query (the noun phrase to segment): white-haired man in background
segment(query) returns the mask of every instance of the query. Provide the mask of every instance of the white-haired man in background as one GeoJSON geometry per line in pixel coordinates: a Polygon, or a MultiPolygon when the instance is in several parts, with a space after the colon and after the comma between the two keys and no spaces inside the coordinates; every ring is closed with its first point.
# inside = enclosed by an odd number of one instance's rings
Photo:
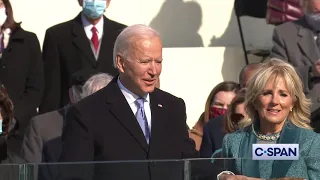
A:
{"type": "Polygon", "coordinates": [[[28,129],[24,138],[22,148],[21,155],[27,162],[32,163],[38,163],[57,162],[60,154],[61,148],[61,138],[63,127],[66,121],[65,116],[66,112],[70,105],[72,105],[76,103],[82,99],[94,93],[107,85],[111,81],[113,77],[105,73],[99,73],[95,75],[91,76],[93,72],[86,70],[81,70],[73,75],[72,86],[69,91],[70,100],[70,104],[61,109],[43,114],[36,116],[31,119],[31,123],[28,129]],[[87,81],[84,80],[90,77],[87,81]]]}

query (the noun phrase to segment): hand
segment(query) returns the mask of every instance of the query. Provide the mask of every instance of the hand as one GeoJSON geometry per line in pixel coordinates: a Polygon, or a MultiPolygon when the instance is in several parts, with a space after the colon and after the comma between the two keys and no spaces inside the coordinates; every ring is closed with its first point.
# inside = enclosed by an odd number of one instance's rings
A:
{"type": "Polygon", "coordinates": [[[312,68],[313,74],[318,77],[320,76],[320,59],[316,61],[314,66],[312,68]]]}

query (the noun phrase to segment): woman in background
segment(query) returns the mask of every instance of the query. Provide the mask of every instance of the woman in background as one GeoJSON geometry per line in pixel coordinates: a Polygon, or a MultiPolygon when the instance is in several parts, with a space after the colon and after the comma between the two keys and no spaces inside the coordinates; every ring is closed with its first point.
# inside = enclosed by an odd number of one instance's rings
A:
{"type": "Polygon", "coordinates": [[[8,140],[8,146],[17,153],[19,153],[24,133],[30,119],[37,114],[37,108],[40,104],[43,86],[44,85],[43,76],[43,64],[41,58],[41,52],[39,42],[35,34],[24,30],[20,26],[20,24],[14,21],[13,11],[9,0],[0,0],[0,82],[5,86],[14,106],[14,116],[11,122],[14,131],[8,140]]]}
{"type": "Polygon", "coordinates": [[[16,159],[20,156],[9,150],[7,146],[7,140],[12,134],[14,128],[13,123],[14,114],[13,111],[14,107],[12,102],[7,93],[6,90],[3,85],[0,85],[0,136],[0,158],[1,164],[6,163],[17,163],[16,159]]]}
{"type": "Polygon", "coordinates": [[[208,96],[205,106],[205,111],[201,115],[198,121],[197,122],[189,132],[189,136],[195,141],[196,145],[196,149],[199,151],[201,144],[203,132],[203,125],[210,121],[209,120],[225,114],[226,111],[233,98],[235,97],[237,92],[239,89],[239,84],[234,82],[228,81],[224,81],[215,86],[208,96]]]}
{"type": "Polygon", "coordinates": [[[232,101],[229,107],[228,108],[226,113],[224,117],[223,123],[223,128],[225,133],[231,133],[236,131],[246,126],[251,123],[251,122],[250,118],[248,118],[246,113],[244,104],[245,102],[245,95],[246,89],[241,89],[237,94],[235,98],[232,101]]]}
{"type": "Polygon", "coordinates": [[[219,120],[215,122],[209,122],[204,128],[203,140],[200,149],[201,157],[208,158],[216,158],[221,156],[222,142],[225,134],[234,132],[239,129],[244,127],[252,121],[247,117],[244,106],[245,98],[245,89],[241,89],[237,94],[230,104],[227,110],[225,115],[219,120]]]}
{"type": "MultiPolygon", "coordinates": [[[[14,118],[13,109],[14,107],[12,102],[7,93],[3,85],[1,85],[0,88],[0,142],[0,160],[1,164],[20,164],[25,163],[19,155],[19,154],[15,153],[7,146],[7,142],[9,138],[13,135],[14,130],[13,132],[14,127],[13,122],[13,116],[14,118]]],[[[19,168],[16,167],[18,166],[10,166],[6,165],[8,166],[1,166],[0,171],[0,179],[18,179],[19,175],[19,168]]]]}

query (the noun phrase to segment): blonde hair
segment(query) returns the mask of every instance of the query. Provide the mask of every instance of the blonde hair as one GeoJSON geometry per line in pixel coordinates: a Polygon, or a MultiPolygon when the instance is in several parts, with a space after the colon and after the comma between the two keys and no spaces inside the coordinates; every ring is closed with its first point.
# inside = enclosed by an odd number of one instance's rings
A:
{"type": "Polygon", "coordinates": [[[252,120],[252,121],[256,120],[258,115],[255,107],[255,103],[266,85],[270,79],[274,79],[283,78],[286,84],[288,90],[290,94],[293,99],[293,106],[292,111],[289,111],[288,118],[292,123],[298,127],[308,129],[312,129],[310,125],[310,107],[311,103],[310,99],[307,99],[303,91],[303,85],[300,79],[293,66],[279,59],[273,58],[270,61],[262,64],[262,68],[251,78],[248,84],[245,100],[245,107],[248,115],[252,120]]]}

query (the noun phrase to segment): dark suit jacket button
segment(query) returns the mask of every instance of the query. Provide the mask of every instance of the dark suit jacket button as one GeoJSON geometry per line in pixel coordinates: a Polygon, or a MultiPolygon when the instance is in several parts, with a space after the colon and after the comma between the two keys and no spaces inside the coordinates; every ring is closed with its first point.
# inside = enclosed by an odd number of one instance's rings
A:
{"type": "Polygon", "coordinates": [[[6,65],[2,65],[2,68],[5,69],[6,67],[6,65]]]}

